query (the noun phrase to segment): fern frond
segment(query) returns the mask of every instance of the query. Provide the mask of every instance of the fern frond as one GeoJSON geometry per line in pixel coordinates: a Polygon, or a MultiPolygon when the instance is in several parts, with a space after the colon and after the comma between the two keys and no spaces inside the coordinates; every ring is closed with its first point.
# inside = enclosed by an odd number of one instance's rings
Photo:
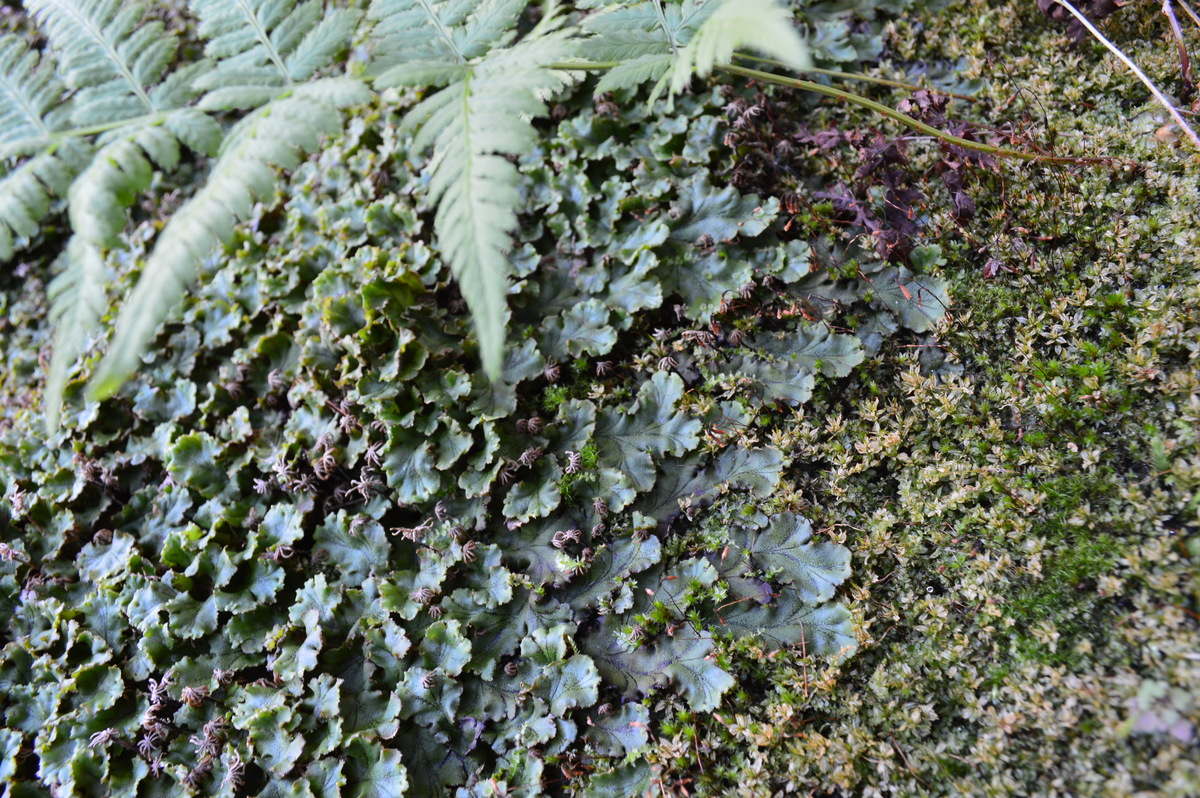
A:
{"type": "Polygon", "coordinates": [[[28,0],[27,4],[45,31],[58,58],[61,76],[68,87],[76,90],[72,121],[81,126],[109,123],[167,110],[153,99],[146,88],[158,84],[176,52],[176,37],[167,33],[162,23],[155,20],[145,22],[145,6],[140,3],[126,3],[119,0],[28,0]]]}
{"type": "Polygon", "coordinates": [[[462,76],[454,70],[510,41],[519,15],[527,3],[523,0],[373,0],[367,14],[376,24],[373,32],[373,71],[380,72],[389,67],[399,67],[384,73],[386,85],[415,85],[418,78],[411,76],[401,80],[399,75],[409,75],[400,64],[414,70],[435,65],[445,65],[441,73],[430,75],[440,79],[426,84],[440,86],[462,76]]]}
{"type": "Polygon", "coordinates": [[[230,239],[236,223],[250,216],[255,201],[270,195],[276,187],[276,168],[294,168],[305,154],[317,148],[321,135],[331,135],[341,130],[340,107],[369,101],[370,93],[362,83],[346,78],[329,78],[299,87],[248,115],[228,135],[206,183],[168,222],[147,261],[140,279],[118,317],[112,342],[94,377],[90,395],[101,399],[116,391],[136,367],[159,326],[195,278],[199,264],[211,255],[214,248],[230,239]]]}
{"type": "Polygon", "coordinates": [[[113,245],[126,222],[126,210],[151,183],[154,167],[170,171],[179,163],[181,142],[208,155],[215,150],[222,134],[218,125],[208,116],[191,108],[167,113],[160,125],[138,126],[112,134],[68,190],[69,214],[74,233],[67,247],[65,269],[51,284],[47,293],[51,303],[50,316],[55,325],[55,344],[46,386],[47,430],[56,429],[60,415],[63,393],[70,367],[87,348],[88,338],[98,327],[108,301],[105,293],[106,275],[102,248],[113,245]]]}
{"type": "Polygon", "coordinates": [[[82,141],[67,141],[52,153],[48,152],[37,155],[21,164],[0,179],[0,261],[10,259],[13,255],[19,238],[27,238],[36,234],[42,221],[51,212],[51,196],[65,197],[69,185],[78,172],[83,169],[91,155],[91,147],[82,141]]]}
{"type": "Polygon", "coordinates": [[[8,36],[0,40],[0,158],[43,152],[13,169],[0,186],[0,258],[12,257],[15,237],[29,237],[50,210],[50,194],[67,197],[76,229],[94,246],[109,245],[124,222],[123,209],[148,185],[153,169],[142,155],[145,151],[160,168],[172,168],[178,161],[179,139],[212,150],[221,133],[213,120],[198,121],[194,110],[163,110],[189,101],[195,93],[189,85],[201,64],[180,70],[146,93],[142,85],[121,84],[122,75],[130,81],[158,80],[165,66],[161,59],[173,55],[174,45],[159,46],[145,40],[148,35],[161,38],[162,24],[154,23],[136,29],[127,12],[105,4],[41,0],[34,3],[58,47],[79,46],[86,52],[112,51],[113,58],[82,66],[73,51],[64,55],[62,68],[85,99],[80,106],[62,102],[67,90],[44,59],[41,63],[23,44],[8,36]],[[100,118],[117,129],[85,170],[92,149],[83,140],[88,130],[70,126],[100,118]]]}
{"type": "Polygon", "coordinates": [[[631,88],[653,80],[661,89],[665,77],[673,68],[682,46],[713,11],[715,4],[688,0],[682,5],[675,4],[665,5],[659,0],[649,0],[629,5],[610,3],[595,3],[591,5],[607,5],[607,10],[584,19],[583,28],[593,35],[583,44],[583,56],[590,61],[617,63],[601,79],[596,89],[597,94],[624,88],[631,88]]]}
{"type": "Polygon", "coordinates": [[[524,40],[509,48],[495,51],[466,68],[464,76],[411,109],[405,120],[405,127],[421,126],[413,145],[418,151],[432,145],[430,200],[438,205],[434,221],[438,244],[471,310],[486,372],[494,379],[500,374],[503,350],[509,265],[506,253],[510,250],[521,198],[518,191],[519,171],[505,156],[526,152],[538,139],[530,120],[545,113],[547,95],[564,85],[564,77],[546,66],[572,54],[573,47],[563,34],[524,40]]]}
{"type": "Polygon", "coordinates": [[[14,36],[2,36],[0,40],[0,158],[28,154],[45,148],[54,132],[63,120],[65,110],[61,102],[65,89],[55,74],[52,64],[30,51],[25,42],[14,36]]]}
{"type": "Polygon", "coordinates": [[[596,95],[627,88],[633,88],[652,81],[658,83],[663,80],[676,61],[678,57],[669,53],[650,53],[627,60],[623,60],[619,65],[609,70],[598,82],[596,89],[596,95]]]}
{"type": "Polygon", "coordinates": [[[65,254],[66,268],[50,284],[47,291],[51,306],[49,316],[55,327],[54,346],[45,390],[46,426],[48,430],[56,429],[61,413],[62,398],[70,368],[86,350],[89,336],[96,330],[107,306],[105,286],[108,281],[103,257],[99,249],[76,236],[71,241],[65,254]]]}
{"type": "Polygon", "coordinates": [[[670,92],[676,94],[683,90],[693,76],[708,77],[716,66],[730,63],[735,49],[746,47],[776,58],[795,69],[802,70],[810,65],[806,45],[796,30],[792,12],[774,0],[725,0],[699,27],[695,35],[679,54],[671,73],[670,92]]]}
{"type": "Polygon", "coordinates": [[[297,44],[286,60],[289,78],[294,82],[306,81],[319,71],[334,63],[337,58],[348,46],[361,17],[360,12],[350,9],[339,8],[327,10],[320,22],[297,44]]]}
{"type": "Polygon", "coordinates": [[[372,30],[373,64],[376,69],[402,62],[442,62],[464,65],[467,59],[458,49],[451,31],[463,23],[476,3],[471,0],[373,0],[368,10],[368,18],[375,24],[372,30]]]}
{"type": "Polygon", "coordinates": [[[68,213],[75,235],[95,246],[115,246],[117,233],[124,227],[126,219],[125,209],[133,203],[137,195],[148,188],[153,175],[153,168],[132,136],[120,138],[102,147],[89,165],[71,186],[68,193],[68,213]]]}
{"type": "Polygon", "coordinates": [[[457,40],[458,49],[467,60],[482,56],[491,50],[510,42],[515,34],[515,24],[520,14],[527,4],[524,0],[484,0],[469,17],[457,40]]]}
{"type": "Polygon", "coordinates": [[[126,211],[149,186],[156,168],[165,171],[173,170],[180,162],[180,141],[205,154],[213,154],[222,135],[219,126],[205,114],[191,109],[182,109],[165,115],[160,124],[131,126],[102,137],[102,147],[87,167],[71,185],[68,194],[70,221],[75,234],[96,247],[111,247],[117,243],[117,236],[126,224],[126,211]]]}
{"type": "Polygon", "coordinates": [[[677,52],[717,7],[716,3],[697,0],[684,0],[683,4],[671,3],[666,5],[660,0],[646,0],[632,4],[617,2],[601,3],[608,9],[584,19],[583,28],[595,35],[584,44],[584,54],[588,59],[598,61],[618,61],[643,55],[677,52]]]}
{"type": "Polygon", "coordinates": [[[438,88],[461,79],[466,76],[470,68],[465,64],[441,62],[414,62],[395,65],[385,70],[375,82],[379,86],[400,87],[423,87],[438,88]]]}
{"type": "Polygon", "coordinates": [[[627,6],[595,0],[590,6],[607,6],[605,10],[584,20],[583,27],[593,35],[583,45],[583,56],[593,62],[618,62],[598,82],[596,94],[655,82],[649,101],[653,103],[664,92],[674,95],[682,90],[693,75],[705,78],[718,65],[730,63],[735,48],[747,47],[770,54],[797,68],[807,66],[806,48],[793,23],[791,12],[776,0],[717,0],[705,3],[694,0],[686,0],[681,4],[667,4],[660,0],[650,0],[627,6]]]}
{"type": "Polygon", "coordinates": [[[208,92],[199,106],[206,109],[244,109],[259,106],[277,96],[289,87],[307,81],[320,70],[332,64],[348,44],[360,17],[359,12],[348,9],[325,9],[319,0],[308,0],[297,5],[295,0],[191,0],[190,7],[201,21],[199,34],[208,40],[205,51],[208,56],[217,60],[216,68],[198,79],[195,86],[208,92]]]}
{"type": "Polygon", "coordinates": [[[207,114],[193,108],[180,108],[161,117],[161,125],[180,142],[197,153],[212,156],[217,154],[225,134],[219,124],[207,114]]]}
{"type": "Polygon", "coordinates": [[[194,85],[199,76],[206,74],[212,70],[212,63],[205,58],[195,63],[183,65],[173,70],[159,83],[151,89],[149,93],[152,101],[156,108],[161,109],[179,110],[192,103],[200,91],[194,85]]]}

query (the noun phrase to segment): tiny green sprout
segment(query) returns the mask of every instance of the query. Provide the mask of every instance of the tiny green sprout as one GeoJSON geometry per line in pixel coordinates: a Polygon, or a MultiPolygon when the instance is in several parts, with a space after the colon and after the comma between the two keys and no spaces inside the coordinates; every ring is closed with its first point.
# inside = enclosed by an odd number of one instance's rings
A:
{"type": "Polygon", "coordinates": [[[558,484],[559,492],[563,500],[570,500],[574,494],[574,485],[582,476],[578,474],[564,474],[558,484]]]}
{"type": "Polygon", "coordinates": [[[543,408],[546,413],[552,413],[556,412],[558,408],[569,396],[569,391],[567,387],[559,385],[549,385],[545,390],[543,398],[543,408]]]}
{"type": "Polygon", "coordinates": [[[1104,296],[1104,304],[1107,309],[1113,310],[1124,309],[1128,303],[1128,299],[1126,295],[1123,291],[1114,291],[1104,296]]]}
{"type": "Polygon", "coordinates": [[[589,470],[595,469],[598,463],[599,457],[599,452],[598,448],[594,442],[588,442],[580,451],[582,462],[584,469],[589,470]]]}
{"type": "Polygon", "coordinates": [[[562,564],[566,572],[574,574],[581,574],[586,572],[589,568],[590,564],[587,560],[581,559],[574,559],[568,558],[563,560],[562,564]]]}

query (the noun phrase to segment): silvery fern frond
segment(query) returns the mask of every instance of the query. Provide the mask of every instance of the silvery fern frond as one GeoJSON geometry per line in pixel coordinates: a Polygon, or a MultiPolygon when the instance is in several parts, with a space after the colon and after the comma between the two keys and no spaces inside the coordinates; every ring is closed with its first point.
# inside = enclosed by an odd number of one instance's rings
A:
{"type": "Polygon", "coordinates": [[[176,51],[177,41],[158,20],[146,21],[146,5],[115,0],[28,0],[27,5],[46,34],[58,59],[59,73],[66,86],[74,91],[71,117],[74,124],[80,126],[105,124],[152,114],[179,105],[179,96],[156,97],[146,88],[159,84],[176,51]]]}
{"type": "Polygon", "coordinates": [[[69,216],[74,233],[64,254],[64,270],[50,286],[51,318],[56,324],[55,343],[46,388],[47,424],[50,429],[57,425],[63,392],[70,367],[86,350],[89,336],[97,328],[106,306],[104,250],[118,243],[118,234],[126,225],[126,210],[150,185],[155,169],[174,170],[180,159],[180,142],[204,154],[215,154],[223,133],[215,121],[196,109],[182,108],[163,115],[159,124],[133,124],[116,130],[101,139],[102,146],[67,190],[69,216]]]}
{"type": "MultiPolygon", "coordinates": [[[[28,236],[49,211],[51,193],[62,197],[70,183],[70,195],[99,200],[74,205],[71,216],[77,230],[86,230],[93,245],[109,244],[125,222],[123,210],[146,185],[152,172],[135,140],[143,140],[142,149],[173,164],[179,159],[168,118],[195,96],[190,84],[203,64],[190,65],[164,78],[164,71],[176,48],[173,40],[156,20],[139,26],[144,6],[81,0],[31,0],[30,6],[49,37],[56,61],[47,56],[39,60],[21,41],[9,36],[0,40],[0,157],[35,156],[12,169],[0,185],[6,199],[0,202],[0,258],[12,257],[14,235],[28,236]],[[126,141],[107,142],[102,135],[100,158],[92,158],[90,167],[81,171],[93,153],[87,134],[114,127],[113,136],[126,141]]],[[[200,137],[184,136],[182,141],[212,140],[215,123],[207,120],[208,133],[200,137]]],[[[196,121],[181,128],[195,129],[196,121]]]]}
{"type": "Polygon", "coordinates": [[[0,176],[0,260],[12,259],[19,243],[18,239],[32,237],[38,232],[41,223],[51,210],[53,196],[63,197],[76,174],[88,163],[92,153],[91,147],[84,142],[69,140],[62,143],[55,151],[38,154],[0,176]]]}
{"type": "MultiPolygon", "coordinates": [[[[493,379],[500,375],[507,308],[508,253],[517,221],[519,170],[505,157],[525,153],[538,139],[531,120],[546,113],[546,99],[567,80],[549,66],[574,54],[574,43],[548,19],[529,36],[513,45],[484,49],[509,40],[506,22],[523,3],[501,0],[467,3],[457,0],[435,5],[427,0],[381,0],[372,9],[372,17],[393,26],[402,16],[409,30],[427,30],[426,38],[436,35],[436,42],[428,45],[446,67],[438,82],[449,84],[413,108],[405,117],[405,128],[419,128],[413,144],[417,151],[432,147],[430,201],[436,205],[435,224],[437,244],[456,279],[472,313],[485,370],[493,379]],[[452,20],[461,22],[458,28],[446,26],[452,20]]],[[[382,72],[375,85],[404,85],[412,79],[413,72],[401,63],[382,72]]],[[[382,46],[385,51],[402,50],[395,41],[408,41],[407,34],[397,33],[397,40],[382,46]]]]}
{"type": "Polygon", "coordinates": [[[56,429],[61,413],[62,397],[71,365],[86,350],[89,337],[97,328],[107,306],[106,286],[109,280],[103,254],[99,248],[77,236],[72,238],[64,255],[65,268],[48,286],[48,297],[51,303],[50,318],[55,326],[54,348],[47,380],[46,424],[49,429],[56,429]]]}
{"type": "MultiPolygon", "coordinates": [[[[98,147],[85,168],[79,169],[65,194],[74,234],[66,249],[63,271],[50,294],[52,319],[56,321],[56,344],[47,383],[48,422],[55,422],[70,365],[81,355],[106,306],[103,249],[117,244],[117,234],[126,225],[126,210],[149,185],[156,169],[171,170],[180,162],[180,143],[204,153],[214,152],[221,138],[220,126],[206,115],[185,107],[196,96],[192,84],[197,74],[209,68],[203,61],[165,74],[176,53],[176,41],[157,20],[145,21],[145,5],[114,0],[30,0],[29,6],[51,43],[63,85],[71,90],[70,127],[53,131],[55,142],[47,152],[78,151],[89,134],[99,133],[98,147]]],[[[44,156],[38,155],[23,167],[30,168],[44,156]]]]}
{"type": "Polygon", "coordinates": [[[382,77],[382,85],[409,85],[442,86],[462,76],[468,63],[513,40],[516,19],[527,4],[521,0],[373,0],[368,13],[375,26],[372,32],[372,71],[382,77]]]}
{"type": "Polygon", "coordinates": [[[583,57],[595,62],[616,62],[595,87],[597,94],[654,82],[650,103],[667,91],[671,96],[681,91],[693,76],[706,77],[716,66],[729,63],[735,49],[746,47],[771,55],[800,70],[808,65],[807,48],[794,26],[792,12],[775,0],[686,0],[678,4],[655,0],[626,5],[600,1],[589,4],[605,9],[585,19],[582,26],[593,35],[583,45],[583,57]]]}
{"type": "Polygon", "coordinates": [[[308,81],[320,70],[330,66],[347,46],[360,18],[359,12],[349,9],[327,8],[318,0],[297,3],[293,0],[191,0],[190,7],[201,21],[199,34],[208,40],[204,53],[217,61],[216,68],[199,77],[195,85],[207,93],[199,105],[206,109],[243,109],[257,107],[279,95],[289,87],[308,81]]]}
{"type": "Polygon", "coordinates": [[[687,0],[681,4],[665,4],[659,0],[648,0],[632,4],[593,2],[607,9],[585,19],[582,26],[593,35],[583,43],[582,55],[590,61],[614,63],[613,67],[606,72],[596,87],[596,94],[637,86],[654,81],[658,87],[670,71],[684,45],[716,7],[716,3],[687,0]]]}
{"type": "Polygon", "coordinates": [[[104,257],[126,224],[126,209],[149,187],[155,174],[177,168],[183,146],[208,156],[221,152],[212,181],[168,224],[118,327],[118,341],[103,365],[109,375],[129,373],[162,318],[214,244],[227,239],[234,223],[248,213],[250,203],[274,187],[274,167],[293,165],[296,153],[317,147],[317,134],[341,129],[339,107],[364,101],[369,96],[361,82],[313,79],[317,72],[333,64],[350,42],[360,16],[358,11],[326,8],[317,0],[193,0],[208,58],[167,71],[177,52],[176,41],[160,21],[145,19],[146,4],[116,0],[29,0],[27,7],[49,40],[51,55],[40,58],[14,37],[0,38],[0,158],[27,158],[0,170],[0,258],[10,258],[16,245],[36,232],[56,196],[65,198],[73,232],[50,297],[58,332],[46,391],[53,421],[71,365],[83,351],[106,306],[104,257]],[[221,147],[226,133],[208,111],[231,108],[256,108],[231,134],[237,142],[221,147]]]}
{"type": "Polygon", "coordinates": [[[125,210],[148,188],[156,168],[167,172],[177,167],[181,156],[180,143],[206,155],[215,155],[223,134],[218,124],[210,116],[191,108],[180,108],[162,115],[156,124],[126,126],[101,137],[98,154],[72,184],[68,193],[69,213],[73,231],[94,246],[110,247],[116,245],[118,234],[126,224],[125,210]]]}
{"type": "Polygon", "coordinates": [[[277,182],[276,168],[294,168],[304,155],[318,148],[321,136],[341,131],[341,107],[369,101],[371,94],[361,82],[347,78],[327,78],[300,86],[244,117],[224,140],[218,158],[202,188],[171,217],[144,266],[142,275],[119,315],[111,344],[93,379],[91,395],[99,399],[114,393],[135,369],[158,328],[196,276],[198,265],[219,245],[231,239],[236,224],[250,215],[255,201],[271,195],[277,182]]]}
{"type": "Polygon", "coordinates": [[[70,105],[61,103],[65,88],[57,78],[51,61],[32,52],[24,42],[13,36],[0,37],[0,160],[29,155],[35,156],[5,171],[0,166],[0,261],[13,257],[18,239],[32,237],[52,207],[51,196],[64,196],[68,185],[90,156],[90,147],[77,141],[54,149],[54,134],[69,122],[70,105]]]}
{"type": "MultiPolygon", "coordinates": [[[[184,106],[194,98],[193,79],[209,65],[195,63],[168,75],[164,74],[176,51],[176,41],[158,20],[144,21],[145,5],[114,0],[30,0],[29,5],[49,38],[64,84],[72,91],[71,130],[53,131],[47,123],[58,119],[39,119],[43,138],[61,141],[64,134],[80,136],[109,129],[99,137],[99,153],[70,186],[68,201],[73,229],[93,246],[111,246],[126,220],[124,211],[149,184],[155,166],[166,171],[178,165],[180,141],[206,153],[214,150],[221,134],[216,122],[184,106]]],[[[30,111],[46,105],[58,84],[45,80],[30,111]]],[[[36,128],[33,115],[26,112],[24,128],[36,128]]]]}
{"type": "Polygon", "coordinates": [[[49,59],[31,51],[24,41],[14,36],[2,36],[0,40],[0,159],[31,154],[47,147],[53,141],[53,133],[65,125],[70,106],[64,106],[62,102],[66,89],[56,75],[53,64],[49,59]]]}
{"type": "Polygon", "coordinates": [[[783,61],[791,67],[801,70],[810,65],[806,45],[796,30],[792,11],[775,0],[724,0],[699,26],[695,34],[675,59],[670,77],[670,93],[676,94],[683,90],[693,76],[704,78],[711,74],[716,66],[730,63],[736,48],[747,47],[783,61]]]}

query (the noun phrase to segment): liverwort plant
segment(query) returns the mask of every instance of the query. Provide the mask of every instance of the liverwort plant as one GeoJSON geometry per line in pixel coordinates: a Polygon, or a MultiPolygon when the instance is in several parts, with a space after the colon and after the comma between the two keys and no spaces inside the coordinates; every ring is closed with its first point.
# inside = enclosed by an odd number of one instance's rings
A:
{"type": "MultiPolygon", "coordinates": [[[[763,640],[820,656],[846,657],[856,646],[849,613],[836,591],[849,574],[849,554],[782,498],[791,456],[765,431],[780,408],[800,408],[819,384],[850,375],[872,347],[901,328],[926,333],[948,299],[942,281],[867,257],[837,275],[816,267],[804,239],[782,235],[791,221],[779,199],[716,183],[724,90],[683,91],[690,76],[727,64],[736,47],[749,46],[801,66],[806,47],[776,3],[580,3],[532,10],[515,1],[375,2],[363,14],[316,3],[195,2],[195,46],[179,47],[164,26],[118,4],[40,1],[33,19],[51,42],[44,56],[14,37],[3,38],[6,257],[47,239],[39,227],[64,199],[72,230],[50,293],[57,344],[49,372],[51,405],[67,400],[60,428],[51,436],[36,434],[42,419],[18,411],[0,429],[0,777],[16,792],[48,789],[69,795],[100,779],[114,794],[489,795],[543,792],[558,776],[596,770],[586,789],[627,796],[642,791],[651,777],[643,756],[663,703],[712,712],[736,684],[721,648],[734,640],[763,640]],[[100,410],[82,399],[71,372],[110,313],[108,292],[121,280],[137,280],[84,399],[105,396],[129,384],[100,410]],[[144,220],[138,197],[152,196],[185,165],[200,169],[180,206],[144,220]]],[[[14,326],[3,343],[7,363],[38,351],[46,318],[14,326]]]]}
{"type": "MultiPolygon", "coordinates": [[[[856,636],[837,590],[849,572],[849,554],[784,500],[790,458],[758,425],[807,402],[818,382],[848,376],[865,357],[864,340],[828,319],[787,316],[790,308],[833,292],[881,332],[926,323],[944,299],[944,284],[866,260],[854,279],[812,271],[807,243],[777,240],[781,203],[710,183],[711,162],[722,143],[711,96],[680,96],[669,126],[641,104],[622,115],[627,134],[593,135],[612,120],[564,117],[517,166],[544,189],[521,197],[509,306],[511,332],[498,381],[478,371],[471,326],[449,266],[433,255],[419,203],[424,188],[403,113],[375,108],[314,160],[301,164],[247,225],[237,225],[228,255],[164,330],[163,352],[130,382],[132,398],[97,407],[72,401],[61,439],[43,439],[37,412],[25,410],[0,430],[1,533],[0,593],[7,643],[0,650],[1,776],[21,788],[76,792],[94,771],[113,792],[325,795],[339,781],[348,794],[436,795],[547,791],[563,773],[594,774],[580,789],[637,794],[651,777],[643,757],[664,702],[695,712],[714,711],[736,685],[721,650],[733,640],[761,640],[834,659],[852,652],[856,636]],[[729,297],[744,295],[773,322],[756,327],[729,297]],[[15,765],[24,750],[37,756],[38,768],[15,765]],[[876,299],[881,282],[897,286],[886,302],[876,299]],[[697,229],[712,238],[697,257],[697,229]]],[[[5,357],[14,361],[42,333],[34,322],[3,339],[5,357]]]]}
{"type": "Polygon", "coordinates": [[[475,321],[483,367],[495,379],[500,373],[509,263],[521,177],[508,159],[529,149],[540,136],[533,122],[546,114],[547,103],[575,83],[564,67],[588,68],[599,61],[609,70],[596,91],[653,83],[652,96],[682,91],[689,79],[730,61],[735,48],[749,46],[799,68],[806,63],[804,46],[787,11],[774,0],[746,2],[587,2],[572,11],[548,2],[531,28],[522,27],[530,12],[524,0],[374,0],[366,15],[310,0],[191,0],[204,58],[182,62],[177,39],[159,20],[145,21],[145,6],[106,0],[40,0],[28,6],[51,47],[40,56],[14,35],[0,39],[0,156],[6,164],[0,182],[0,258],[9,259],[35,236],[60,197],[66,200],[73,234],[62,255],[62,272],[52,288],[57,334],[47,389],[47,424],[56,426],[63,389],[74,365],[100,327],[110,278],[104,258],[128,223],[127,209],[150,187],[156,173],[177,170],[187,151],[212,160],[200,189],[169,218],[119,315],[106,354],[92,376],[91,396],[108,397],[124,383],[201,266],[278,183],[277,169],[290,169],[344,124],[343,109],[366,102],[380,89],[405,86],[428,95],[405,116],[418,150],[432,147],[429,175],[438,253],[450,265],[475,321]],[[366,41],[367,61],[347,71],[343,55],[354,41],[366,41]]]}

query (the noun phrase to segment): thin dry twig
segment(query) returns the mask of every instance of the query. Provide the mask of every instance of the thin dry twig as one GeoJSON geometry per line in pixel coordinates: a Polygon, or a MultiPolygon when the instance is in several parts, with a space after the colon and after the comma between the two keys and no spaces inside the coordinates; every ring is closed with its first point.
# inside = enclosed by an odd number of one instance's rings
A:
{"type": "Polygon", "coordinates": [[[1107,38],[1068,0],[1055,0],[1055,2],[1067,9],[1092,35],[1133,72],[1171,116],[1192,141],[1196,148],[1200,151],[1200,138],[1166,96],[1134,62],[1129,57],[1107,38]]]}
{"type": "Polygon", "coordinates": [[[1181,6],[1197,27],[1200,27],[1200,15],[1199,17],[1184,0],[1177,0],[1178,4],[1181,6]]]}
{"type": "Polygon", "coordinates": [[[1162,11],[1167,18],[1179,52],[1181,67],[1181,76],[1183,84],[1180,97],[1185,101],[1194,93],[1195,85],[1193,81],[1190,60],[1181,27],[1172,7],[1172,0],[1162,0],[1162,11]]]}
{"type": "Polygon", "coordinates": [[[913,768],[903,751],[895,739],[894,735],[889,734],[894,750],[898,753],[902,760],[905,767],[914,778],[927,787],[929,786],[917,773],[913,768]]]}

